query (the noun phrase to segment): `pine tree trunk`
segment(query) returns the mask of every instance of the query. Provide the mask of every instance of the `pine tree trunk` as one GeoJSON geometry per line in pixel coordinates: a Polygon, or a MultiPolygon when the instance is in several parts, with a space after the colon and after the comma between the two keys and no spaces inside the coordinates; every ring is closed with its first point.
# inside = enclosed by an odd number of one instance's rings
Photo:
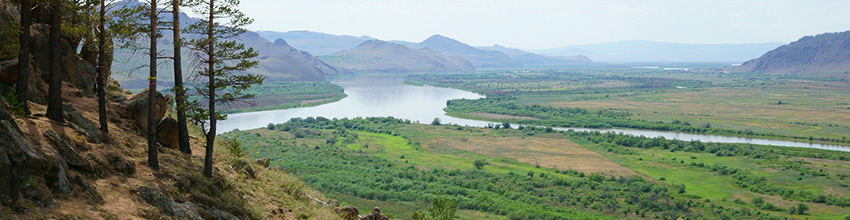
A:
{"type": "Polygon", "coordinates": [[[177,108],[178,132],[178,142],[180,151],[186,154],[191,154],[191,148],[189,142],[187,123],[185,108],[185,89],[183,84],[182,67],[182,57],[181,52],[182,42],[181,40],[179,0],[172,0],[173,26],[174,56],[174,65],[175,95],[177,108]]]}
{"type": "Polygon", "coordinates": [[[104,84],[106,56],[105,40],[106,36],[105,21],[106,23],[105,14],[105,0],[100,0],[100,14],[99,23],[98,44],[97,77],[96,75],[98,107],[100,127],[102,134],[109,134],[106,110],[105,88],[104,84]]]}
{"type": "Polygon", "coordinates": [[[31,5],[29,0],[21,0],[20,12],[22,32],[20,38],[20,46],[16,89],[17,101],[22,104],[23,109],[26,114],[30,113],[27,103],[28,98],[27,96],[28,90],[27,85],[30,69],[30,61],[29,42],[30,36],[31,14],[31,5]]]}
{"type": "Polygon", "coordinates": [[[62,20],[60,0],[53,0],[50,5],[51,9],[51,13],[49,37],[49,78],[48,105],[46,115],[49,119],[60,123],[64,122],[62,102],[62,74],[60,73],[61,69],[60,44],[61,18],[62,20]]]}
{"type": "Polygon", "coordinates": [[[212,165],[213,149],[215,140],[216,132],[215,91],[215,47],[214,49],[215,44],[213,28],[214,24],[214,0],[209,0],[209,16],[207,33],[208,41],[208,68],[209,92],[208,96],[209,106],[209,116],[210,126],[207,137],[205,157],[204,175],[207,177],[212,177],[212,165]]]}
{"type": "Polygon", "coordinates": [[[149,90],[148,117],[148,162],[150,167],[154,170],[159,170],[156,141],[157,130],[156,107],[155,96],[156,92],[157,60],[157,0],[151,0],[150,23],[150,54],[149,52],[150,64],[149,90]]]}

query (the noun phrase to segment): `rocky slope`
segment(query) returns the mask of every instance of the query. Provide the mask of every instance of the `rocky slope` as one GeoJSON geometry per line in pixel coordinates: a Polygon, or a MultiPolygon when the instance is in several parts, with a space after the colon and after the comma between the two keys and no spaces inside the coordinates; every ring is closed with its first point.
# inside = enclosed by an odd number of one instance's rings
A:
{"type": "Polygon", "coordinates": [[[850,78],[850,31],[845,31],[836,33],[826,33],[815,36],[806,36],[797,41],[780,47],[766,53],[759,58],[748,61],[737,67],[729,68],[729,71],[738,72],[745,72],[790,75],[813,76],[821,76],[850,78]]]}
{"type": "MultiPolygon", "coordinates": [[[[44,117],[46,101],[47,35],[48,26],[36,17],[32,29],[32,64],[33,70],[29,81],[31,102],[25,103],[33,113],[29,115],[21,113],[15,103],[6,103],[15,99],[0,99],[0,219],[285,219],[306,218],[329,219],[337,218],[330,207],[317,206],[312,198],[331,205],[321,194],[306,187],[295,177],[269,167],[267,161],[252,162],[229,154],[220,149],[216,151],[214,178],[202,177],[202,142],[197,131],[191,139],[194,155],[186,155],[174,149],[174,132],[169,132],[177,124],[170,116],[170,99],[159,94],[155,96],[159,131],[159,151],[160,170],[153,170],[147,167],[145,123],[138,123],[145,120],[148,96],[130,94],[113,82],[108,89],[108,113],[110,134],[101,134],[97,126],[96,102],[91,91],[95,66],[84,55],[71,49],[82,42],[73,36],[61,36],[63,85],[64,123],[57,123],[44,117]]],[[[17,79],[12,77],[17,65],[17,60],[0,59],[3,80],[0,84],[0,93],[5,96],[14,90],[10,87],[17,79]]],[[[17,20],[17,5],[7,0],[0,0],[0,24],[17,20]]]]}
{"type": "Polygon", "coordinates": [[[416,45],[412,46],[416,48],[428,48],[446,55],[453,56],[458,56],[468,60],[476,68],[493,68],[516,67],[522,66],[522,64],[512,59],[508,56],[498,51],[494,51],[482,50],[450,38],[439,35],[433,35],[424,41],[416,45]]]}
{"type": "Polygon", "coordinates": [[[468,61],[460,57],[454,56],[449,57],[427,48],[423,49],[412,49],[401,45],[379,40],[371,40],[362,43],[354,49],[337,52],[332,56],[327,56],[323,57],[324,60],[335,65],[350,69],[355,72],[363,73],[376,72],[396,73],[415,72],[437,72],[454,71],[473,70],[474,68],[468,61]]]}

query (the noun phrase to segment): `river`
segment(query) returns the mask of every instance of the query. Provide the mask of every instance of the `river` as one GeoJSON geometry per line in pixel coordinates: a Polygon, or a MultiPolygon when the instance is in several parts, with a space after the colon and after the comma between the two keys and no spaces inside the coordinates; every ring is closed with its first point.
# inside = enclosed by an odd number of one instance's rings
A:
{"type": "MultiPolygon", "coordinates": [[[[429,123],[435,118],[440,118],[442,123],[481,127],[493,122],[464,119],[447,116],[443,110],[447,100],[464,98],[469,99],[484,98],[480,94],[455,89],[426,86],[413,86],[403,84],[403,76],[360,76],[351,78],[338,79],[331,82],[344,87],[347,97],[337,102],[310,107],[231,114],[227,119],[218,123],[218,133],[239,129],[243,130],[264,127],[270,123],[283,123],[293,118],[319,117],[332,118],[379,117],[390,116],[422,123],[429,123]]],[[[850,147],[845,146],[799,142],[712,135],[659,131],[624,129],[595,129],[573,128],[555,128],[559,130],[573,129],[577,131],[589,131],[614,132],[638,136],[655,137],[663,137],[667,139],[689,140],[698,140],[704,142],[735,143],[744,143],[764,145],[812,148],[850,152],[850,147]]]]}

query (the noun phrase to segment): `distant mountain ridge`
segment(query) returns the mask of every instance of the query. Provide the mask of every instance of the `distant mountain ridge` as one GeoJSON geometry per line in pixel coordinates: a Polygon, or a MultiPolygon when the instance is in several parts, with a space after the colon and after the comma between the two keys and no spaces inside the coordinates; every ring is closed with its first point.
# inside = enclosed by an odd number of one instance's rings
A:
{"type": "Polygon", "coordinates": [[[508,56],[512,59],[519,62],[523,66],[556,66],[571,65],[590,64],[594,62],[591,59],[583,55],[565,56],[550,56],[532,53],[517,49],[505,47],[497,44],[497,45],[486,47],[478,47],[481,49],[501,52],[508,56]]]}
{"type": "Polygon", "coordinates": [[[440,72],[453,71],[474,70],[474,66],[468,61],[460,57],[454,56],[447,56],[427,48],[423,49],[413,49],[402,45],[384,41],[376,40],[370,40],[364,42],[353,49],[338,52],[331,56],[324,56],[319,57],[328,63],[352,70],[354,72],[372,72],[393,73],[416,72],[440,72]]]}
{"type": "Polygon", "coordinates": [[[337,52],[354,48],[364,42],[369,40],[373,40],[374,38],[367,36],[358,37],[345,35],[335,35],[323,33],[307,31],[289,31],[285,32],[267,31],[257,31],[262,37],[269,41],[274,41],[278,39],[284,39],[292,46],[308,52],[316,56],[332,55],[337,52]]]}
{"type": "Polygon", "coordinates": [[[808,76],[824,76],[850,78],[850,31],[830,33],[821,34],[814,36],[806,36],[796,41],[770,51],[756,59],[745,62],[741,66],[729,68],[729,71],[774,74],[801,75],[808,76]]]}
{"type": "Polygon", "coordinates": [[[447,55],[459,56],[470,61],[471,64],[477,68],[495,68],[516,67],[520,67],[523,65],[501,52],[484,50],[473,47],[459,41],[440,35],[433,35],[424,41],[414,46],[416,48],[428,48],[447,55]]]}
{"type": "Polygon", "coordinates": [[[689,44],[643,41],[622,41],[618,42],[569,46],[552,49],[534,50],[529,51],[546,55],[557,56],[567,56],[582,55],[590,57],[595,61],[600,62],[705,62],[740,63],[760,55],[783,44],[781,43],[732,44],[689,44]]]}

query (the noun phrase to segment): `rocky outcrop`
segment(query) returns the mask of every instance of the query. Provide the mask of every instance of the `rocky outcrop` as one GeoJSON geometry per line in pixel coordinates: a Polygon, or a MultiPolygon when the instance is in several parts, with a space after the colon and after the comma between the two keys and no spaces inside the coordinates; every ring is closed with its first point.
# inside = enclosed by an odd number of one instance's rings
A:
{"type": "Polygon", "coordinates": [[[270,159],[268,158],[261,158],[254,161],[254,162],[259,165],[265,167],[263,168],[268,168],[270,164],[270,159]]]}
{"type": "Polygon", "coordinates": [[[51,130],[47,130],[43,135],[50,141],[67,164],[76,168],[87,171],[91,172],[92,170],[91,166],[88,160],[82,157],[66,140],[66,139],[57,133],[51,130]]]}
{"type": "Polygon", "coordinates": [[[165,119],[160,122],[157,128],[157,139],[166,147],[174,149],[179,149],[178,125],[178,121],[170,117],[165,119]]]}
{"type": "Polygon", "coordinates": [[[150,187],[142,186],[135,190],[139,197],[141,198],[149,204],[157,208],[161,212],[166,215],[182,219],[203,220],[202,216],[193,208],[198,206],[186,204],[190,202],[179,203],[175,202],[172,198],[161,191],[150,187]]]}
{"type": "Polygon", "coordinates": [[[339,208],[335,208],[335,212],[341,219],[346,220],[358,220],[359,218],[359,211],[356,207],[350,206],[344,206],[346,207],[339,208]]]}
{"type": "MultiPolygon", "coordinates": [[[[149,98],[149,90],[146,89],[130,97],[127,101],[126,100],[123,104],[127,109],[130,116],[139,128],[143,134],[147,134],[148,128],[149,98]]],[[[164,96],[156,90],[154,97],[153,97],[156,105],[155,108],[156,112],[154,114],[158,123],[165,115],[168,105],[164,96]]]]}
{"type": "Polygon", "coordinates": [[[381,211],[379,207],[374,207],[371,213],[365,215],[360,218],[360,220],[389,220],[389,218],[381,213],[381,211]]]}

